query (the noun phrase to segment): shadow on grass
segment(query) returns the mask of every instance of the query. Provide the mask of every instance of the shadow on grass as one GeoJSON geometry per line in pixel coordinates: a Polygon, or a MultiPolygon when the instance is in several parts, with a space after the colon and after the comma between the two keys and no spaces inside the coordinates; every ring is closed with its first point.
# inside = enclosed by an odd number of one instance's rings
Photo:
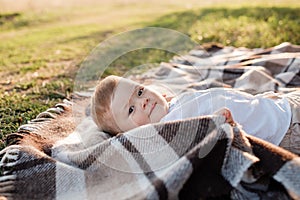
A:
{"type": "Polygon", "coordinates": [[[10,21],[13,21],[16,17],[20,16],[20,13],[10,13],[6,14],[0,14],[0,25],[10,21]]]}

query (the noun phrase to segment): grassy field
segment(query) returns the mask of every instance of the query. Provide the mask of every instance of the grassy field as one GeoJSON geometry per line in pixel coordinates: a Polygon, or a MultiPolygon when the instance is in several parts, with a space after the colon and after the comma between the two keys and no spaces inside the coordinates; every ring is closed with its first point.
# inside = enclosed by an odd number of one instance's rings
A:
{"type": "MultiPolygon", "coordinates": [[[[243,46],[251,48],[260,47],[270,47],[286,41],[300,45],[300,2],[295,0],[259,1],[230,1],[222,0],[204,1],[194,0],[183,2],[179,0],[171,1],[149,1],[141,0],[121,1],[71,0],[62,2],[57,0],[51,1],[44,1],[22,0],[16,5],[7,0],[0,0],[0,120],[0,140],[4,139],[5,135],[16,131],[18,127],[34,117],[40,112],[65,98],[69,98],[73,90],[74,78],[80,65],[85,58],[100,42],[119,33],[137,28],[152,26],[157,27],[163,27],[177,30],[188,35],[199,43],[216,42],[224,45],[243,46]]],[[[147,49],[133,52],[115,61],[107,74],[116,74],[124,72],[134,66],[154,62],[167,61],[172,55],[163,51],[147,49]]],[[[0,143],[0,149],[4,147],[4,143],[0,143]]]]}

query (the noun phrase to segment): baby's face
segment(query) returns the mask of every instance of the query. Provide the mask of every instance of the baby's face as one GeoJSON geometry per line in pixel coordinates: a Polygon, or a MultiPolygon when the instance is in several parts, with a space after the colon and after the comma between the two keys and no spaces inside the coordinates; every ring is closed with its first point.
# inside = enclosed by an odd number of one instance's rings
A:
{"type": "Polygon", "coordinates": [[[168,110],[168,103],[162,95],[157,92],[135,82],[128,79],[121,78],[114,92],[112,97],[111,108],[114,119],[119,128],[124,132],[137,127],[145,124],[159,122],[161,118],[167,114],[168,110]]]}

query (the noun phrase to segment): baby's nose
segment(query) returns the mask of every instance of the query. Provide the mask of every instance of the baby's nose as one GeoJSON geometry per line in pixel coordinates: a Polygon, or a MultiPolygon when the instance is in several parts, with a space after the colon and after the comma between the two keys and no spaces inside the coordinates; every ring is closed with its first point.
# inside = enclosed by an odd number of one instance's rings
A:
{"type": "Polygon", "coordinates": [[[142,107],[144,110],[149,102],[149,98],[144,98],[142,102],[142,107]]]}

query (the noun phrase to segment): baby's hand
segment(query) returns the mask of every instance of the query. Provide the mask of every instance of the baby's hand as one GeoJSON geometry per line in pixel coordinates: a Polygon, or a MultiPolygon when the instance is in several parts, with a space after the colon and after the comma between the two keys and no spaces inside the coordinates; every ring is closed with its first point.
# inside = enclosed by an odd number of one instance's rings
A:
{"type": "Polygon", "coordinates": [[[235,123],[232,116],[231,112],[228,108],[224,107],[225,108],[222,108],[219,110],[213,113],[216,115],[222,115],[226,118],[226,122],[232,125],[235,125],[235,123]]]}

